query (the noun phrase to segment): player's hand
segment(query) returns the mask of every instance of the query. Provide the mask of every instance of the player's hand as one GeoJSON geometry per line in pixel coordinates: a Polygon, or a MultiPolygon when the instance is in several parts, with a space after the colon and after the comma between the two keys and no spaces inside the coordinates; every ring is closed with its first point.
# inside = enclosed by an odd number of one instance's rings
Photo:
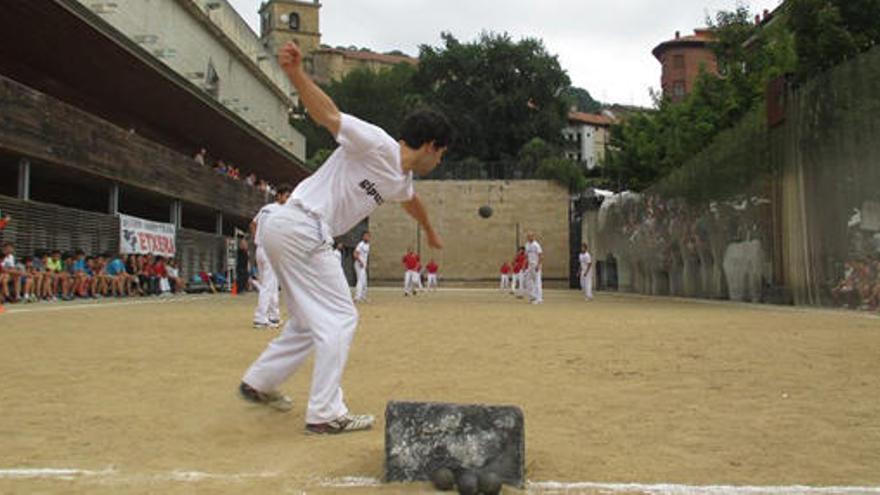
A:
{"type": "Polygon", "coordinates": [[[302,65],[302,53],[299,47],[292,41],[287,43],[279,49],[277,57],[279,64],[285,71],[290,72],[300,69],[302,65]]]}
{"type": "Polygon", "coordinates": [[[428,244],[431,248],[438,249],[442,249],[443,247],[442,241],[438,234],[432,230],[427,233],[428,240],[428,244]]]}

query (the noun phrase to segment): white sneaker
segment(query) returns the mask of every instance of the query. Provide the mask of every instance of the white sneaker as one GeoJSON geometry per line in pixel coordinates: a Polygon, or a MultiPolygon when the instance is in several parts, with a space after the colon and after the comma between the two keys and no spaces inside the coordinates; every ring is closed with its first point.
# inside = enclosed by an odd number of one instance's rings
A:
{"type": "Polygon", "coordinates": [[[307,432],[315,434],[336,434],[348,432],[367,430],[371,428],[375,421],[375,417],[371,415],[360,415],[346,414],[335,420],[326,423],[306,424],[306,428],[307,432]]]}

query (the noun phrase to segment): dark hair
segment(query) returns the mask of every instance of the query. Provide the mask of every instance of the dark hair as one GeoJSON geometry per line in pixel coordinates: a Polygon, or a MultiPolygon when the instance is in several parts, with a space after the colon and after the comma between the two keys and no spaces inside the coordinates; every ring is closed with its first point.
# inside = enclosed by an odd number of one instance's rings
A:
{"type": "Polygon", "coordinates": [[[290,184],[286,183],[281,183],[283,184],[279,184],[276,188],[276,195],[282,195],[280,194],[290,193],[293,191],[293,187],[290,184]]]}
{"type": "Polygon", "coordinates": [[[419,149],[425,144],[434,143],[435,147],[440,148],[448,146],[452,140],[452,127],[446,116],[439,112],[429,109],[421,109],[410,114],[405,118],[401,127],[400,138],[409,147],[413,149],[419,149]]]}

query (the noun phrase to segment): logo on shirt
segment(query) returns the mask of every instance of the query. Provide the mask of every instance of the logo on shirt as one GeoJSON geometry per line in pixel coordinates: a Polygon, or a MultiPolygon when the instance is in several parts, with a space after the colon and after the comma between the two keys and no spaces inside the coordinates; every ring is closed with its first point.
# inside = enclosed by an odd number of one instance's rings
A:
{"type": "Polygon", "coordinates": [[[373,198],[377,205],[380,205],[384,203],[384,200],[379,192],[376,188],[374,183],[364,178],[359,184],[359,188],[360,187],[365,191],[367,195],[373,198]]]}

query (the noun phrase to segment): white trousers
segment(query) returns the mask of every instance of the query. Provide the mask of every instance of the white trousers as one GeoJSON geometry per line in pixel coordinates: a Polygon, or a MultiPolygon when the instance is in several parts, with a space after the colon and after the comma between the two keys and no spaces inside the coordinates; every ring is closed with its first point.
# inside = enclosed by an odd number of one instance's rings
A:
{"type": "Polygon", "coordinates": [[[243,381],[258,390],[267,392],[275,390],[302,365],[313,349],[315,353],[310,395],[305,418],[307,423],[321,423],[331,421],[348,412],[343,400],[343,393],[340,383],[358,320],[358,316],[342,267],[333,253],[333,240],[323,223],[298,209],[285,207],[272,214],[262,227],[262,244],[280,282],[288,308],[289,319],[280,335],[269,343],[264,351],[245,373],[243,381]]]}
{"type": "Polygon", "coordinates": [[[538,270],[536,265],[534,266],[529,266],[526,276],[527,278],[526,288],[530,301],[534,301],[543,302],[542,276],[541,271],[538,270]]]}
{"type": "Polygon", "coordinates": [[[428,273],[427,278],[427,287],[429,290],[437,288],[438,284],[437,274],[428,273]]]}
{"type": "Polygon", "coordinates": [[[359,261],[355,261],[355,270],[357,281],[355,291],[355,301],[362,301],[366,299],[367,295],[368,282],[367,275],[367,271],[366,267],[361,265],[359,261]]]}
{"type": "Polygon", "coordinates": [[[404,290],[406,294],[412,294],[415,289],[421,285],[419,272],[412,270],[408,270],[405,272],[404,283],[404,290]]]}
{"type": "Polygon", "coordinates": [[[502,274],[500,280],[500,290],[506,290],[510,288],[510,278],[508,274],[502,274]]]}
{"type": "Polygon", "coordinates": [[[255,310],[253,320],[256,323],[268,324],[269,320],[280,321],[280,315],[278,289],[278,280],[266,254],[262,246],[258,245],[256,252],[256,258],[259,274],[259,288],[258,303],[255,310]]]}
{"type": "Polygon", "coordinates": [[[581,287],[583,291],[585,299],[593,300],[593,289],[592,291],[593,280],[592,271],[584,273],[583,271],[580,278],[581,287]]]}
{"type": "Polygon", "coordinates": [[[525,283],[525,270],[518,273],[513,274],[511,284],[511,290],[515,295],[520,296],[524,295],[526,290],[525,283]]]}

